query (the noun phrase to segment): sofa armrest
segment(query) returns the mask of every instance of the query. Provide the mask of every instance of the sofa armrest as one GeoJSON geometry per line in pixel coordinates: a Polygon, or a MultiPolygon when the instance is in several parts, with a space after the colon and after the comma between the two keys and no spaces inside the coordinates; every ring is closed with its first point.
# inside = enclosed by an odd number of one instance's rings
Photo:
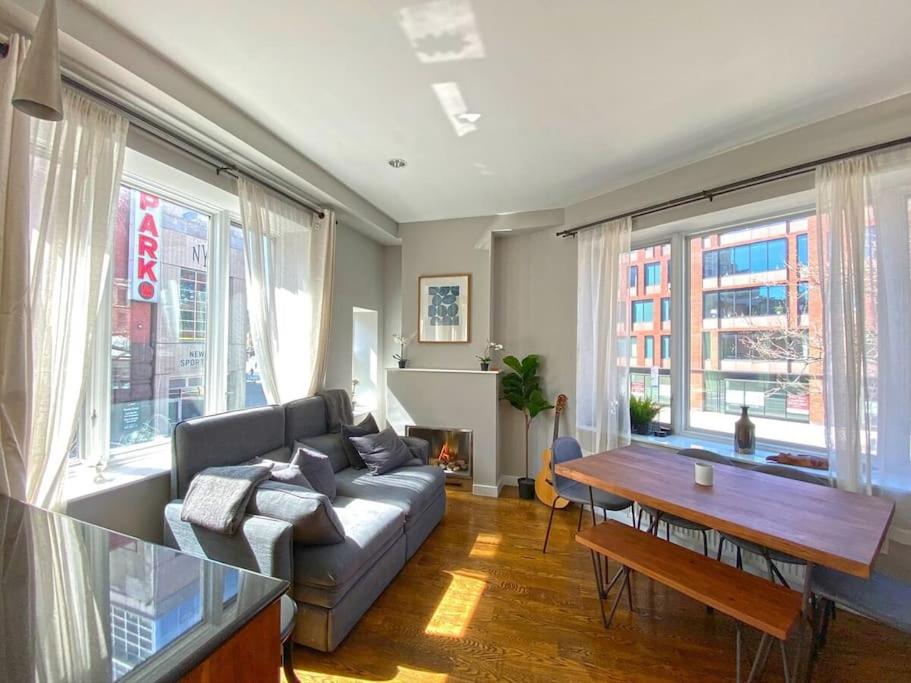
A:
{"type": "Polygon", "coordinates": [[[292,525],[286,522],[262,516],[246,515],[236,533],[230,536],[205,529],[181,520],[182,500],[177,500],[167,504],[164,514],[164,544],[187,553],[286,580],[292,580],[292,525]]]}
{"type": "Polygon", "coordinates": [[[428,464],[430,453],[430,443],[424,439],[416,437],[404,436],[406,437],[401,437],[403,442],[406,444],[415,457],[423,461],[424,464],[428,464]]]}

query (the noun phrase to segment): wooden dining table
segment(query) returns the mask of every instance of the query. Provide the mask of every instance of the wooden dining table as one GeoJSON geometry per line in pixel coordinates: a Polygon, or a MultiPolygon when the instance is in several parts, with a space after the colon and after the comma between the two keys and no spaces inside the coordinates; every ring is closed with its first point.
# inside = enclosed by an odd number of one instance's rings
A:
{"type": "MultiPolygon", "coordinates": [[[[714,485],[702,486],[695,483],[693,458],[682,457],[663,448],[635,444],[556,465],[556,474],[659,510],[797,557],[806,562],[803,597],[803,612],[809,622],[811,577],[814,565],[821,565],[863,578],[869,577],[887,533],[894,511],[894,503],[882,498],[868,496],[730,465],[714,464],[714,485]]],[[[803,628],[797,657],[799,662],[803,635],[803,628]]]]}

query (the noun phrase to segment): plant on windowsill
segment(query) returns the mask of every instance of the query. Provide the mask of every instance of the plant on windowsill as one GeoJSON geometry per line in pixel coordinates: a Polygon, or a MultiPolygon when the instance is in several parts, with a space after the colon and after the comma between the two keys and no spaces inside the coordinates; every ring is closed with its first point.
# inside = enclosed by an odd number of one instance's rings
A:
{"type": "Polygon", "coordinates": [[[393,357],[398,363],[398,368],[405,368],[407,365],[407,347],[414,339],[417,333],[413,333],[409,335],[397,334],[393,335],[394,342],[400,345],[400,351],[398,354],[394,354],[393,357]]]}
{"type": "Polygon", "coordinates": [[[475,356],[480,361],[480,368],[483,372],[489,370],[493,355],[497,352],[504,350],[504,345],[488,340],[482,353],[475,356]]]}
{"type": "Polygon", "coordinates": [[[540,356],[532,353],[521,360],[511,355],[503,358],[503,363],[513,371],[502,376],[502,399],[507,401],[516,409],[522,411],[525,422],[525,477],[518,480],[520,497],[524,499],[534,499],[534,479],[528,477],[529,430],[533,419],[546,410],[554,408],[545,398],[541,389],[541,379],[538,373],[540,366],[540,356]]]}
{"type": "Polygon", "coordinates": [[[652,430],[652,423],[654,419],[660,411],[660,405],[649,397],[643,397],[631,396],[629,400],[630,419],[632,431],[637,434],[644,435],[649,435],[652,430]]]}

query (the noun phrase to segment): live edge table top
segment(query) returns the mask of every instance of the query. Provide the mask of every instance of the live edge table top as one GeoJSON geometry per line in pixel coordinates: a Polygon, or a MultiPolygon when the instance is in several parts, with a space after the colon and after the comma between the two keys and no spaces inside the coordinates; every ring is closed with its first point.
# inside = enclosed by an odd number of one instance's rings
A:
{"type": "Polygon", "coordinates": [[[714,464],[714,486],[698,486],[694,480],[694,460],[669,453],[663,449],[640,445],[631,445],[558,465],[555,473],[595,488],[615,494],[773,549],[785,552],[810,562],[861,577],[868,577],[891,521],[895,504],[886,500],[732,466],[714,464]]]}

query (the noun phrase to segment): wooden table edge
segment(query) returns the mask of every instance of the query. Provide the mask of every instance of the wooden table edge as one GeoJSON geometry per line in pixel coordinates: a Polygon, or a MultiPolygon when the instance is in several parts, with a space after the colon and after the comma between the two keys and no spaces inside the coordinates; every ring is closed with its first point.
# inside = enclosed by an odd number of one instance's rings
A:
{"type": "Polygon", "coordinates": [[[807,562],[838,570],[865,579],[870,577],[873,565],[880,552],[891,525],[895,510],[895,503],[891,501],[888,517],[869,562],[855,561],[824,551],[813,550],[809,552],[803,547],[767,534],[763,536],[758,532],[721,518],[644,494],[638,491],[614,484],[608,485],[602,480],[593,475],[579,472],[572,468],[572,462],[558,464],[555,473],[593,488],[611,493],[660,510],[707,526],[717,531],[739,537],[769,547],[767,540],[771,537],[783,542],[773,549],[791,554],[807,562]],[[719,522],[721,527],[730,527],[725,529],[719,529],[719,522]]]}

